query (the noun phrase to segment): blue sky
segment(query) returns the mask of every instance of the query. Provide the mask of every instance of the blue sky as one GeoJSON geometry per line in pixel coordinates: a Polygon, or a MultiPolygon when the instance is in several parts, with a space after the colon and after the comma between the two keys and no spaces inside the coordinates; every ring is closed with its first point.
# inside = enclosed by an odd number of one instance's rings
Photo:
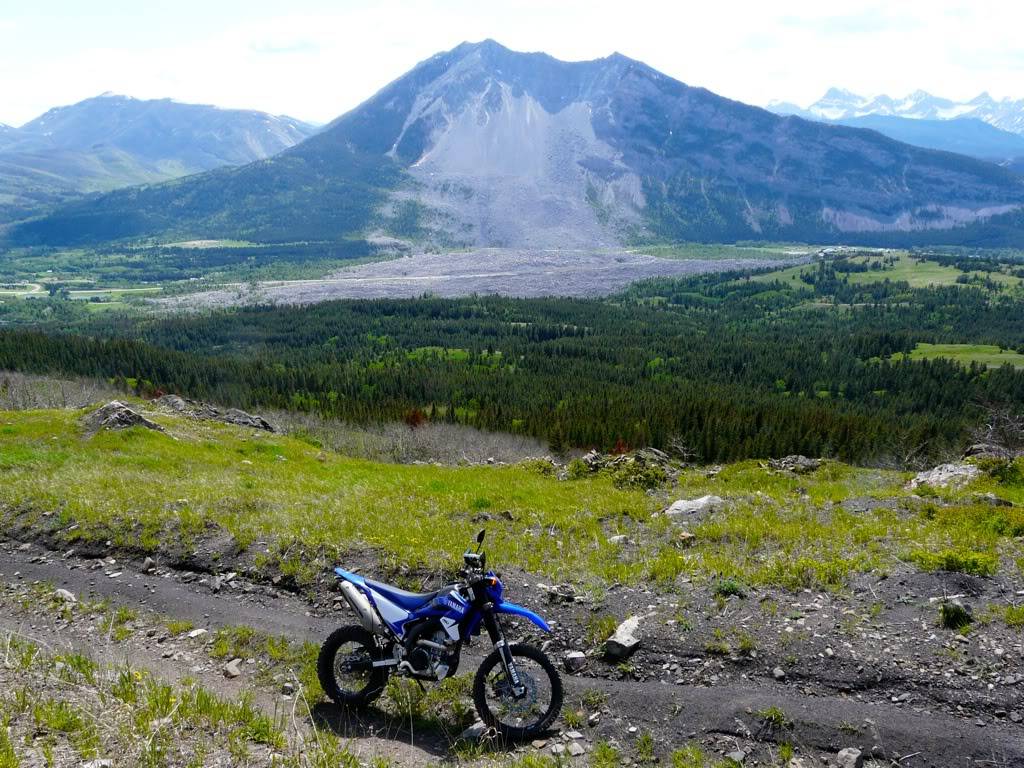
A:
{"type": "Polygon", "coordinates": [[[144,98],[166,97],[230,107],[251,107],[323,123],[345,112],[424,58],[466,40],[493,38],[517,50],[543,50],[563,59],[597,58],[616,50],[645,62],[679,79],[749,103],[762,104],[776,98],[808,104],[833,84],[864,94],[902,95],[919,88],[954,98],[970,98],[985,89],[997,97],[1024,97],[1024,46],[1018,40],[1024,25],[1024,3],[903,0],[883,3],[810,1],[742,2],[526,0],[519,2],[392,0],[317,0],[93,1],[0,0],[0,122],[18,125],[53,107],[110,90],[144,98]]]}

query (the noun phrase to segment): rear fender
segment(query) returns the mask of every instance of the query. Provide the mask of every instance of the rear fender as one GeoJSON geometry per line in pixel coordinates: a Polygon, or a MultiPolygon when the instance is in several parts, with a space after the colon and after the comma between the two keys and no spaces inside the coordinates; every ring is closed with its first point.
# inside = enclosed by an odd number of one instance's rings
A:
{"type": "Polygon", "coordinates": [[[340,580],[344,580],[352,583],[361,588],[365,588],[364,578],[357,574],[345,570],[337,566],[334,570],[336,578],[340,580]]]}

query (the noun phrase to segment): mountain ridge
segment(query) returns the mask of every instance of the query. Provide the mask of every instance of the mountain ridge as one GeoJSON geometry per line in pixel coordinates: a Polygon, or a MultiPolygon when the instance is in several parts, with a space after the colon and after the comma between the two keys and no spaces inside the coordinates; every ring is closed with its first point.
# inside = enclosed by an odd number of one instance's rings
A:
{"type": "Polygon", "coordinates": [[[103,192],[133,184],[158,182],[229,165],[241,165],[266,157],[293,146],[316,131],[312,126],[290,118],[249,110],[234,110],[205,105],[186,104],[169,99],[140,99],[108,93],[68,105],[54,108],[18,127],[1,126],[0,134],[0,214],[14,219],[38,207],[56,204],[84,193],[103,192]]]}
{"type": "Polygon", "coordinates": [[[1024,205],[1024,184],[1012,173],[974,159],[905,145],[871,131],[784,117],[690,86],[620,54],[584,62],[564,62],[543,53],[518,53],[491,40],[463,44],[424,60],[314,136],[271,159],[168,184],[121,191],[68,207],[14,229],[15,242],[92,242],[124,237],[242,237],[255,240],[336,239],[382,232],[445,244],[526,247],[551,247],[677,239],[724,240],[759,238],[833,241],[880,234],[951,230],[1013,212],[1024,205]]]}
{"type": "Polygon", "coordinates": [[[781,113],[798,115],[810,119],[823,119],[835,121],[871,115],[897,116],[912,119],[948,120],[965,117],[973,117],[1004,131],[1024,135],[1024,99],[1015,100],[1010,98],[996,100],[985,91],[968,101],[956,101],[936,96],[920,89],[900,99],[883,94],[872,97],[861,96],[848,90],[833,87],[828,89],[822,98],[804,108],[790,102],[775,101],[768,104],[767,109],[781,113]]]}

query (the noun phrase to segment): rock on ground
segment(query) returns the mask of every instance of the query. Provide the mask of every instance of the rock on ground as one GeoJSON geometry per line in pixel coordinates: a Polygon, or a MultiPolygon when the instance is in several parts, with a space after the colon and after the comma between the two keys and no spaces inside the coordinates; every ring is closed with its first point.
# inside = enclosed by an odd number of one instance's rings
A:
{"type": "Polygon", "coordinates": [[[967,463],[951,463],[938,466],[930,470],[919,473],[908,483],[907,487],[912,490],[924,485],[936,488],[955,488],[965,485],[980,476],[981,472],[977,466],[967,463]]]}
{"type": "Polygon", "coordinates": [[[156,399],[156,404],[180,414],[197,419],[210,420],[272,432],[276,431],[274,427],[262,417],[234,408],[222,409],[213,405],[184,398],[177,395],[169,394],[156,399]]]}
{"type": "Polygon", "coordinates": [[[621,623],[612,635],[605,643],[604,647],[605,655],[609,660],[616,661],[626,659],[635,652],[640,645],[641,641],[639,629],[640,629],[641,616],[633,616],[621,623]]]}
{"type": "Polygon", "coordinates": [[[586,665],[586,655],[580,651],[571,651],[566,653],[563,659],[564,666],[567,672],[572,673],[579,671],[586,665]]]}
{"type": "Polygon", "coordinates": [[[224,673],[227,678],[238,678],[242,673],[240,666],[243,660],[236,658],[227,663],[224,668],[224,673]]]}
{"type": "Polygon", "coordinates": [[[672,503],[669,507],[664,510],[664,514],[671,518],[694,515],[704,515],[709,514],[722,507],[724,501],[721,497],[714,495],[706,495],[697,499],[687,500],[680,499],[672,503]]]}
{"type": "Polygon", "coordinates": [[[988,443],[974,443],[965,452],[963,458],[982,458],[1007,460],[1013,458],[1012,452],[1001,446],[988,443]]]}
{"type": "Polygon", "coordinates": [[[83,423],[89,433],[94,434],[102,430],[120,430],[132,427],[139,426],[157,431],[164,432],[162,427],[146,418],[120,401],[114,400],[89,414],[83,419],[83,423]]]}
{"type": "Polygon", "coordinates": [[[862,768],[864,761],[864,757],[860,750],[856,748],[850,747],[842,750],[837,754],[836,762],[839,768],[862,768]]]}
{"type": "Polygon", "coordinates": [[[811,458],[801,455],[792,455],[779,459],[773,459],[769,460],[769,467],[774,470],[781,471],[788,471],[800,474],[812,472],[818,469],[822,463],[822,459],[811,458]]]}

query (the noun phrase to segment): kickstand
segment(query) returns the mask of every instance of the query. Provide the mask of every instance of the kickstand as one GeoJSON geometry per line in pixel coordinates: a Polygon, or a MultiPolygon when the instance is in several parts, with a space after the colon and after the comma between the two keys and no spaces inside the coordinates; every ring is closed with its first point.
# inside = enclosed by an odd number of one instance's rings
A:
{"type": "Polygon", "coordinates": [[[425,687],[420,679],[416,678],[414,678],[421,690],[425,695],[426,691],[425,687]]]}

